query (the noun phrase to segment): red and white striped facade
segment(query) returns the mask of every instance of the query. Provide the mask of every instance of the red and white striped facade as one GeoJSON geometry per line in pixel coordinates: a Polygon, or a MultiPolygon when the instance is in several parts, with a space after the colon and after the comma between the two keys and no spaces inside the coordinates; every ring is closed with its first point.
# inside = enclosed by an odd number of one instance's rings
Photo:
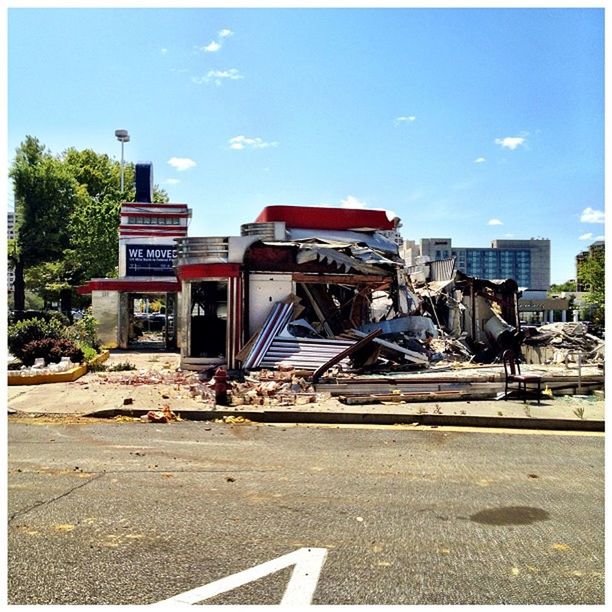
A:
{"type": "Polygon", "coordinates": [[[124,203],[121,208],[120,217],[119,234],[120,238],[147,238],[154,237],[175,238],[187,236],[188,223],[192,212],[186,204],[161,203],[124,203]]]}

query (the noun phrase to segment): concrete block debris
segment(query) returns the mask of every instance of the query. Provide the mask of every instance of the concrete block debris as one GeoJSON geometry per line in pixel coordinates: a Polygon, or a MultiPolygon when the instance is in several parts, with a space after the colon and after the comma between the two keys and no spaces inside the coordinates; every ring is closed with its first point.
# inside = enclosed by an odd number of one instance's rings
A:
{"type": "Polygon", "coordinates": [[[244,382],[233,382],[230,391],[230,402],[231,406],[248,405],[268,406],[273,405],[290,406],[300,404],[314,403],[318,400],[318,396],[312,384],[302,377],[297,375],[291,370],[263,370],[251,373],[244,378],[244,382]]]}
{"type": "Polygon", "coordinates": [[[140,418],[145,422],[164,423],[168,423],[172,421],[179,421],[181,420],[180,416],[175,414],[166,404],[161,411],[150,411],[145,415],[140,418]]]}

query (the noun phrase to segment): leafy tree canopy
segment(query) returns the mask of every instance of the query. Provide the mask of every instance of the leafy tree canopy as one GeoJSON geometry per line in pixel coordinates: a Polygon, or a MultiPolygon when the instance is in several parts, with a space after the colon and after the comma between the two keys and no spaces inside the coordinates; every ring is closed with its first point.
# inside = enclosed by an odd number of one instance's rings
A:
{"type": "Polygon", "coordinates": [[[556,294],[563,292],[569,293],[576,291],[576,280],[569,280],[564,283],[558,284],[553,284],[550,286],[549,295],[556,294]]]}
{"type": "Polygon", "coordinates": [[[605,251],[600,250],[590,252],[587,258],[580,263],[578,270],[578,276],[582,284],[590,288],[585,298],[585,302],[594,306],[593,315],[593,320],[598,323],[603,323],[605,310],[605,251]]]}
{"type": "MultiPolygon", "coordinates": [[[[93,277],[116,276],[118,261],[118,232],[121,203],[135,199],[134,165],[129,163],[124,165],[124,183],[127,188],[121,194],[120,187],[121,166],[119,162],[89,149],[81,150],[70,148],[55,157],[34,137],[28,135],[18,149],[9,174],[14,186],[16,209],[16,239],[10,251],[18,279],[15,284],[15,303],[18,308],[18,293],[24,291],[23,277],[28,278],[28,286],[46,298],[55,293],[80,284],[93,277]]],[[[155,186],[153,196],[154,202],[168,202],[168,194],[155,186]]]]}

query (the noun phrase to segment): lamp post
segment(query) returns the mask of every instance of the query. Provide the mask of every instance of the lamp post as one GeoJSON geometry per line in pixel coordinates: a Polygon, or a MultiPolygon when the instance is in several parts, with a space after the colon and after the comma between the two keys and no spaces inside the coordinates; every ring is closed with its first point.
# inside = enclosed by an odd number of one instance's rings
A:
{"type": "Polygon", "coordinates": [[[121,169],[120,182],[121,194],[124,190],[124,143],[131,141],[127,130],[119,129],[115,131],[115,135],[117,140],[121,142],[121,169]]]}

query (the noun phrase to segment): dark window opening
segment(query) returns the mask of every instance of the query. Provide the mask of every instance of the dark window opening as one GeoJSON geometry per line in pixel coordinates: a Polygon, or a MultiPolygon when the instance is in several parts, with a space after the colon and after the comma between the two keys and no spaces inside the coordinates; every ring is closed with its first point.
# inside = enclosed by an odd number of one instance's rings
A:
{"type": "Polygon", "coordinates": [[[209,358],[225,357],[226,351],[228,281],[202,281],[191,283],[191,337],[190,356],[209,358]]]}

